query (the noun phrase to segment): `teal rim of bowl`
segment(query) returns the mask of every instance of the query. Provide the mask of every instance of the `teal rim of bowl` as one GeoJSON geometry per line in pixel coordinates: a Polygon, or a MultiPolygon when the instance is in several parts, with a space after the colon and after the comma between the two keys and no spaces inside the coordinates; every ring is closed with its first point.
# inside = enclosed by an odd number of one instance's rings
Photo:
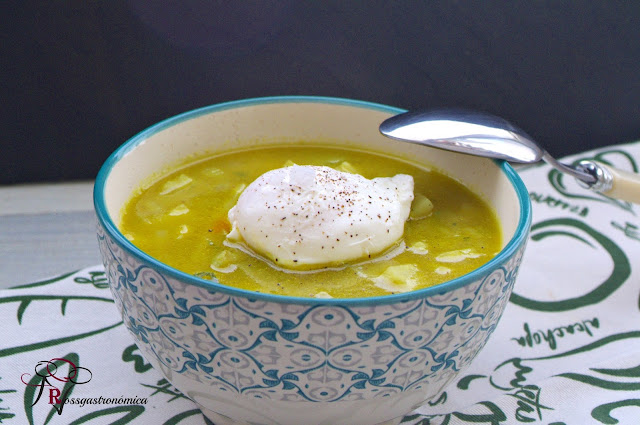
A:
{"type": "Polygon", "coordinates": [[[169,266],[140,250],[121,233],[107,211],[104,198],[104,187],[114,165],[124,156],[146,140],[150,136],[182,122],[215,112],[250,106],[280,103],[322,103],[368,109],[396,114],[406,112],[406,110],[377,103],[333,97],[307,96],[275,96],[271,97],[255,98],[226,102],[196,109],[166,119],[138,133],[115,150],[107,159],[97,174],[93,194],[94,206],[98,220],[108,234],[122,249],[157,271],[184,282],[207,289],[241,297],[278,303],[286,303],[328,305],[355,305],[362,306],[403,302],[439,295],[464,286],[483,278],[506,263],[526,242],[532,219],[530,199],[524,183],[515,171],[506,161],[493,160],[511,182],[517,194],[520,210],[519,222],[514,235],[500,252],[488,262],[471,272],[451,280],[429,287],[408,292],[379,296],[355,298],[338,298],[322,299],[261,293],[237,288],[199,278],[169,266]]]}

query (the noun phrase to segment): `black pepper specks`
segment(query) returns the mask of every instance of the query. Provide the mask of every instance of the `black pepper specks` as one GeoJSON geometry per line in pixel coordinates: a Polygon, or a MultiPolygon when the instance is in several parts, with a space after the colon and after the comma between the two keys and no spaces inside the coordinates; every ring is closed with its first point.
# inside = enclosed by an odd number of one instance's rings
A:
{"type": "Polygon", "coordinates": [[[380,252],[397,242],[402,235],[413,197],[413,179],[406,175],[368,180],[360,175],[340,172],[328,167],[294,165],[265,173],[248,186],[240,196],[236,205],[229,211],[229,218],[233,226],[232,233],[236,230],[247,244],[283,267],[314,264],[320,267],[352,260],[380,252]]]}

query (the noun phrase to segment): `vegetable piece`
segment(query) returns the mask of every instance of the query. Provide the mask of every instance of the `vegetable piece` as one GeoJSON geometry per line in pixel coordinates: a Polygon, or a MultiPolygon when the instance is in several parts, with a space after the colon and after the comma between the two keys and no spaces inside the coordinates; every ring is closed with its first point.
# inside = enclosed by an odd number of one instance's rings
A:
{"type": "Polygon", "coordinates": [[[409,247],[408,246],[407,250],[415,254],[420,255],[425,255],[429,253],[428,247],[426,243],[422,241],[420,241],[413,244],[409,247]]]}
{"type": "Polygon", "coordinates": [[[247,186],[246,184],[242,183],[240,184],[238,184],[234,189],[233,195],[235,199],[234,203],[237,199],[247,186]]]}
{"type": "Polygon", "coordinates": [[[337,167],[334,168],[338,171],[345,172],[353,174],[359,174],[357,168],[355,167],[350,163],[346,161],[342,161],[337,167]]]}
{"type": "Polygon", "coordinates": [[[474,252],[472,249],[460,249],[462,250],[457,250],[445,252],[441,254],[436,257],[436,261],[440,262],[449,263],[455,263],[460,262],[468,258],[477,258],[484,255],[484,254],[474,252]]]}
{"type": "Polygon", "coordinates": [[[397,265],[388,267],[380,276],[372,279],[375,283],[376,286],[393,293],[410,291],[416,287],[418,283],[414,278],[419,268],[414,264],[406,264],[404,265],[397,265]]]}
{"type": "Polygon", "coordinates": [[[215,271],[223,273],[229,273],[235,271],[237,267],[236,263],[235,265],[236,258],[235,254],[228,250],[224,250],[215,256],[210,266],[215,271]]]}
{"type": "Polygon", "coordinates": [[[224,171],[216,167],[210,167],[205,170],[205,172],[206,174],[213,177],[218,176],[220,176],[224,174],[224,171]]]}
{"type": "Polygon", "coordinates": [[[440,266],[435,269],[435,273],[442,275],[449,274],[451,271],[452,270],[446,267],[440,266]]]}
{"type": "Polygon", "coordinates": [[[217,280],[214,274],[210,272],[197,272],[199,273],[195,273],[194,276],[199,278],[212,281],[217,282],[217,280]]]}
{"type": "Polygon", "coordinates": [[[428,198],[421,194],[416,194],[412,203],[411,209],[410,213],[409,218],[413,220],[417,220],[422,219],[428,217],[432,213],[434,206],[432,202],[428,198]]]}
{"type": "Polygon", "coordinates": [[[189,229],[187,225],[186,224],[182,224],[179,228],[179,234],[177,238],[178,239],[179,239],[183,238],[186,233],[188,233],[189,229]]]}
{"type": "Polygon", "coordinates": [[[182,203],[176,207],[168,213],[171,216],[177,216],[185,214],[189,212],[190,211],[188,207],[184,204],[182,203]]]}
{"type": "Polygon", "coordinates": [[[229,200],[227,201],[225,205],[227,210],[234,206],[237,203],[238,199],[244,190],[247,186],[246,184],[242,183],[235,186],[230,194],[229,200]]]}
{"type": "Polygon", "coordinates": [[[191,178],[184,174],[180,174],[179,176],[166,182],[162,187],[161,192],[160,190],[160,195],[165,195],[175,191],[183,187],[192,182],[191,178]]]}
{"type": "Polygon", "coordinates": [[[218,233],[223,232],[227,235],[229,233],[231,229],[231,225],[227,219],[220,219],[215,221],[214,221],[209,229],[211,232],[218,233]]]}

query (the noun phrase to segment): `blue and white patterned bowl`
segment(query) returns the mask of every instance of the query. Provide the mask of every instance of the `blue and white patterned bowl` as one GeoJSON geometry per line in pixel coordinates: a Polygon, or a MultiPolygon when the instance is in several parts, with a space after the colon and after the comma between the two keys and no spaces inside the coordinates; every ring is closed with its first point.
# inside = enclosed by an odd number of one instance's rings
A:
{"type": "Polygon", "coordinates": [[[129,140],[111,155],[100,171],[95,184],[94,201],[98,219],[99,244],[114,299],[126,325],[146,359],[217,424],[317,425],[398,423],[403,416],[440,393],[477,354],[495,328],[511,294],[528,235],[531,218],[529,198],[522,181],[508,164],[393,141],[381,136],[376,128],[385,118],[403,111],[386,106],[343,99],[308,97],[275,97],[232,102],[195,110],[161,122],[129,140]],[[433,165],[469,186],[493,205],[502,224],[504,245],[500,253],[488,263],[469,274],[434,287],[396,295],[356,299],[311,299],[261,294],[223,286],[178,271],[145,254],[128,241],[117,228],[122,206],[147,177],[194,153],[273,143],[297,143],[320,138],[330,143],[369,147],[433,165]]]}

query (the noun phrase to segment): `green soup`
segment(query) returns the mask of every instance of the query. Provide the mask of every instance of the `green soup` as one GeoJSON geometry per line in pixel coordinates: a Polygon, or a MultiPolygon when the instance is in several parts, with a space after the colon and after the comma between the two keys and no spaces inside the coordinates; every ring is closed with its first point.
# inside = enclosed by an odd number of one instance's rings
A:
{"type": "Polygon", "coordinates": [[[160,177],[147,187],[136,192],[124,208],[119,228],[129,240],[143,251],[174,268],[207,279],[217,279],[221,284],[263,293],[304,297],[345,298],[378,296],[429,287],[468,273],[490,260],[501,248],[501,231],[495,214],[486,202],[457,181],[435,170],[390,156],[354,150],[310,146],[296,147],[275,146],[266,148],[233,152],[198,159],[160,177]],[[246,186],[267,171],[293,164],[301,165],[323,165],[369,178],[409,174],[414,178],[414,198],[410,218],[405,224],[404,237],[392,250],[363,262],[350,264],[341,268],[302,272],[280,269],[269,262],[224,244],[231,227],[227,215],[246,186]]]}

